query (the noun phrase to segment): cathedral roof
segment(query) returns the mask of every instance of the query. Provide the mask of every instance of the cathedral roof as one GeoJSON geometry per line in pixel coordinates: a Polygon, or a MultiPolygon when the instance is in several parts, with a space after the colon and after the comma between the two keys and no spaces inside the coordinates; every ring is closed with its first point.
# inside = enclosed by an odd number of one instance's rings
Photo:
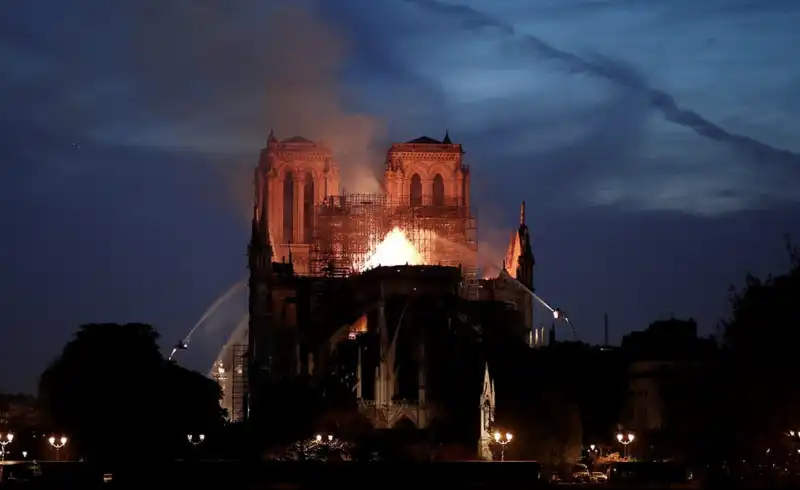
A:
{"type": "Polygon", "coordinates": [[[442,144],[442,142],[434,139],[427,136],[422,136],[407,142],[407,144],[442,144]]]}
{"type": "Polygon", "coordinates": [[[282,140],[282,143],[296,143],[315,144],[314,142],[308,139],[298,135],[282,140]]]}

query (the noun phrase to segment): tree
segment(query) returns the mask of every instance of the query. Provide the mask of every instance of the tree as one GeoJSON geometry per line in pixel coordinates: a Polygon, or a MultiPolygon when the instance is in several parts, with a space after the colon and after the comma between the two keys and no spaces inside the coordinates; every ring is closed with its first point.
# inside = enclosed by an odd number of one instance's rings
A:
{"type": "Polygon", "coordinates": [[[39,385],[41,401],[53,424],[52,430],[68,435],[73,453],[93,459],[120,459],[129,456],[147,454],[149,458],[172,455],[186,444],[186,434],[190,432],[209,432],[221,425],[223,412],[219,406],[220,390],[214,381],[180,367],[162,357],[157,344],[158,334],[151,326],[143,324],[92,324],[81,326],[74,338],[66,344],[61,354],[42,374],[39,385]]]}
{"type": "Polygon", "coordinates": [[[741,451],[750,450],[756,454],[764,455],[767,448],[774,448],[787,439],[785,432],[800,425],[800,415],[794,409],[800,401],[800,391],[796,389],[796,381],[800,375],[800,367],[794,359],[800,334],[800,258],[795,247],[787,240],[790,262],[789,270],[782,274],[761,279],[749,274],[741,291],[732,288],[730,298],[731,311],[729,318],[722,322],[723,342],[735,358],[729,369],[728,407],[731,418],[729,425],[735,429],[741,451]]]}

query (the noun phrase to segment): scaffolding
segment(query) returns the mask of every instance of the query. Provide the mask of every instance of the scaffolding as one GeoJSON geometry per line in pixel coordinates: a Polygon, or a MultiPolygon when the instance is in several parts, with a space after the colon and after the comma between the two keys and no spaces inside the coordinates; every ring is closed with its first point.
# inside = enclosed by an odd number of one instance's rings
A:
{"type": "Polygon", "coordinates": [[[311,274],[333,277],[345,277],[363,270],[367,261],[378,245],[392,229],[399,228],[414,245],[425,264],[462,267],[464,278],[465,296],[469,299],[477,299],[478,289],[477,258],[477,219],[459,198],[446,199],[441,196],[403,196],[390,200],[384,194],[347,194],[329,197],[315,208],[315,228],[310,260],[311,274]]]}
{"type": "Polygon", "coordinates": [[[229,413],[230,422],[240,422],[244,420],[246,414],[248,391],[246,361],[246,357],[248,346],[243,344],[235,344],[232,350],[232,362],[231,383],[232,387],[231,394],[231,413],[229,413]]]}

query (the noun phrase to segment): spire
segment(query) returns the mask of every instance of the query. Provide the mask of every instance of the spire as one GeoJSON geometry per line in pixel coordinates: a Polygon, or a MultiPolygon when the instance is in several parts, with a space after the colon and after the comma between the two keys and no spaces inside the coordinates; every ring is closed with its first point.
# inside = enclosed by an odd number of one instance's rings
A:
{"type": "Polygon", "coordinates": [[[278,141],[274,134],[274,131],[271,127],[268,137],[268,143],[277,143],[278,141]]]}
{"type": "Polygon", "coordinates": [[[520,214],[520,225],[525,225],[525,203],[524,199],[521,203],[520,214]]]}
{"type": "Polygon", "coordinates": [[[444,138],[442,142],[444,144],[452,144],[452,142],[449,135],[449,130],[446,130],[446,133],[444,138]]]}

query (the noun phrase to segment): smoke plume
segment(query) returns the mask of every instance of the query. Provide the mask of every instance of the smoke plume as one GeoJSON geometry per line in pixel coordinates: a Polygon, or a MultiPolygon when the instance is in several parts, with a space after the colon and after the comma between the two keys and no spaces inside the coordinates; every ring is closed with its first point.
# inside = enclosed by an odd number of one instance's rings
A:
{"type": "Polygon", "coordinates": [[[604,63],[599,56],[597,62],[587,60],[574,54],[560,50],[540,39],[527,33],[518,32],[513,26],[482,12],[467,6],[451,4],[434,0],[404,0],[407,2],[441,14],[456,17],[469,29],[493,29],[518,42],[519,46],[542,58],[562,62],[567,70],[606,79],[646,97],[651,108],[659,112],[666,120],[690,129],[700,136],[719,142],[725,143],[757,160],[772,163],[789,163],[800,166],[800,154],[774,147],[749,137],[730,133],[692,110],[680,107],[669,93],[651,87],[643,78],[627,76],[631,71],[616,69],[616,65],[604,63]]]}
{"type": "Polygon", "coordinates": [[[373,142],[382,135],[384,128],[378,119],[367,115],[350,113],[344,107],[342,92],[338,81],[347,53],[347,45],[345,39],[308,10],[295,7],[276,7],[270,14],[264,29],[269,33],[270,59],[263,61],[274,66],[264,88],[266,96],[266,117],[280,139],[296,135],[323,142],[333,149],[341,171],[341,187],[351,192],[378,192],[379,186],[376,171],[383,158],[373,148],[373,142]]]}

